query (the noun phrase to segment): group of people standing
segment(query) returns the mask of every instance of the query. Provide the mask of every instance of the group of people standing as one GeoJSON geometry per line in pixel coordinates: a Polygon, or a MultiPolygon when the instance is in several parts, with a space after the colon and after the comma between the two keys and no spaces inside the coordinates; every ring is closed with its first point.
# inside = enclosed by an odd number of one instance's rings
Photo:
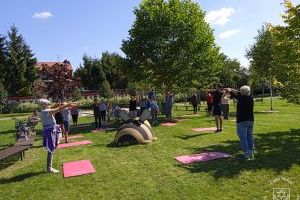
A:
{"type": "Polygon", "coordinates": [[[210,90],[208,94],[207,102],[208,108],[208,112],[210,112],[214,115],[215,119],[216,127],[216,132],[223,132],[223,115],[224,119],[228,119],[229,106],[229,102],[230,98],[237,99],[236,114],[236,131],[241,143],[241,147],[244,153],[241,158],[246,160],[250,160],[254,159],[254,143],[253,132],[254,114],[253,116],[254,101],[250,94],[250,86],[242,86],[239,91],[231,88],[225,88],[219,83],[215,90],[210,90]]]}
{"type": "Polygon", "coordinates": [[[147,98],[141,98],[139,102],[140,109],[138,113],[138,111],[137,107],[138,103],[138,99],[137,96],[131,96],[131,99],[129,103],[129,117],[133,119],[140,115],[144,112],[144,110],[150,109],[151,115],[151,120],[152,124],[156,124],[158,123],[158,119],[159,107],[155,99],[154,93],[152,91],[148,93],[147,98]]]}
{"type": "Polygon", "coordinates": [[[229,92],[225,91],[225,90],[221,92],[221,96],[220,93],[215,93],[211,90],[210,89],[207,93],[206,97],[207,107],[207,114],[209,115],[213,114],[213,105],[218,104],[216,105],[220,105],[221,111],[223,116],[225,120],[228,120],[229,118],[229,104],[230,98],[231,96],[229,92]]]}
{"type": "Polygon", "coordinates": [[[96,129],[99,128],[105,128],[106,126],[106,116],[108,113],[109,108],[108,103],[107,103],[102,99],[99,104],[98,99],[94,99],[93,110],[94,117],[95,121],[95,125],[96,129]]]}
{"type": "MultiPolygon", "coordinates": [[[[254,159],[254,144],[253,131],[254,117],[253,113],[254,101],[250,94],[250,86],[242,86],[239,91],[231,88],[224,88],[219,84],[216,89],[210,90],[207,96],[207,101],[208,111],[214,115],[217,129],[216,132],[222,132],[223,118],[228,119],[229,103],[229,99],[233,98],[237,100],[236,113],[236,129],[241,145],[241,147],[244,152],[241,159],[250,160],[254,159]]],[[[55,105],[51,109],[51,103],[46,99],[41,99],[40,102],[42,109],[41,114],[41,118],[43,129],[43,144],[46,148],[47,152],[47,171],[51,173],[57,173],[58,171],[52,167],[54,153],[59,141],[59,133],[62,132],[66,143],[68,142],[68,136],[70,125],[70,116],[72,115],[74,125],[77,125],[77,121],[79,112],[76,104],[69,102],[65,102],[55,105]]],[[[154,95],[150,93],[147,98],[141,99],[140,104],[141,109],[139,114],[137,111],[137,97],[132,95],[129,105],[129,112],[132,118],[133,118],[142,113],[146,109],[151,109],[152,124],[158,123],[157,118],[159,108],[154,95]]],[[[95,98],[93,106],[96,128],[103,128],[106,124],[106,115],[108,111],[108,105],[103,99],[99,104],[95,98]]],[[[172,119],[173,93],[168,92],[165,98],[165,109],[167,120],[171,121],[172,119]]],[[[196,113],[196,103],[195,99],[192,99],[192,103],[194,108],[194,113],[196,113]]]]}
{"type": "MultiPolygon", "coordinates": [[[[54,117],[55,117],[56,124],[60,126],[62,136],[65,140],[65,143],[68,143],[68,137],[70,126],[70,120],[72,115],[72,117],[73,125],[77,126],[78,120],[79,110],[77,106],[73,106],[72,108],[65,108],[55,113],[54,117]]],[[[54,105],[54,108],[59,107],[67,103],[68,102],[64,102],[62,103],[58,103],[54,105]]]]}

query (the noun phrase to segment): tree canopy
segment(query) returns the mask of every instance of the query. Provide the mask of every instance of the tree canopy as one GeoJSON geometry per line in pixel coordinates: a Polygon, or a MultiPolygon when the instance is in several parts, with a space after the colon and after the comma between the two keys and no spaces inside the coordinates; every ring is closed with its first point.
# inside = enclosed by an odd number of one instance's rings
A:
{"type": "Polygon", "coordinates": [[[274,58],[276,62],[276,68],[277,66],[276,74],[277,78],[283,85],[282,92],[282,96],[295,103],[300,104],[300,4],[294,6],[290,0],[285,0],[284,3],[285,8],[285,12],[282,16],[285,26],[272,26],[271,32],[272,32],[275,38],[275,43],[274,47],[275,49],[274,58]]]}
{"type": "Polygon", "coordinates": [[[82,85],[85,89],[90,90],[99,90],[100,86],[105,79],[106,81],[106,76],[103,69],[101,64],[101,60],[96,58],[92,58],[86,55],[84,55],[82,59],[83,60],[83,64],[79,66],[79,68],[74,72],[74,76],[81,79],[82,85]]]}
{"type": "Polygon", "coordinates": [[[0,35],[0,64],[1,78],[4,86],[10,96],[19,96],[28,95],[32,93],[33,83],[36,78],[36,68],[35,70],[36,59],[29,46],[25,41],[23,37],[15,26],[11,26],[11,28],[8,34],[8,38],[6,39],[0,35]]]}
{"type": "Polygon", "coordinates": [[[198,4],[190,0],[143,0],[140,4],[134,11],[136,18],[129,32],[129,37],[123,41],[122,49],[126,56],[126,66],[129,77],[134,80],[148,85],[150,84],[158,88],[163,88],[169,90],[176,87],[184,90],[192,85],[192,81],[204,82],[212,76],[218,74],[221,67],[219,49],[215,43],[212,28],[204,21],[205,14],[201,9],[198,4]]]}
{"type": "Polygon", "coordinates": [[[232,59],[225,55],[226,54],[221,54],[221,56],[223,63],[223,67],[219,75],[220,79],[219,81],[225,86],[228,87],[239,87],[243,85],[247,84],[247,74],[243,68],[242,67],[240,63],[237,59],[232,59]]]}
{"type": "Polygon", "coordinates": [[[111,96],[111,89],[115,90],[118,89],[126,89],[128,85],[127,79],[124,75],[122,65],[123,67],[123,58],[119,55],[115,53],[103,52],[101,58],[93,58],[86,55],[83,56],[83,64],[75,71],[74,76],[81,79],[82,85],[85,89],[90,90],[100,91],[100,94],[106,96],[111,96]]]}
{"type": "Polygon", "coordinates": [[[252,78],[263,80],[270,76],[272,82],[282,86],[281,93],[282,96],[295,103],[300,103],[300,46],[300,5],[294,6],[290,0],[284,0],[285,12],[282,16],[285,23],[285,25],[277,25],[267,24],[259,31],[254,44],[247,51],[246,55],[251,61],[250,70],[252,78]]]}
{"type": "Polygon", "coordinates": [[[73,94],[73,90],[75,90],[79,85],[79,80],[73,78],[72,71],[68,70],[68,66],[66,65],[69,61],[65,60],[62,64],[57,63],[51,67],[48,67],[44,69],[44,73],[48,75],[47,76],[48,80],[45,80],[47,85],[48,96],[50,96],[56,101],[58,101],[63,100],[67,98],[71,98],[73,94]]]}

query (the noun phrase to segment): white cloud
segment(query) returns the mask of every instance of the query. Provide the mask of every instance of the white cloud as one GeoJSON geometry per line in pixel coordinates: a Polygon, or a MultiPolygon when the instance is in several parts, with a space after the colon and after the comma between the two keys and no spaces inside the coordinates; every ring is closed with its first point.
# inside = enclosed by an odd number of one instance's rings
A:
{"type": "Polygon", "coordinates": [[[242,66],[248,69],[250,64],[249,65],[249,60],[242,58],[244,59],[239,59],[239,60],[241,64],[241,66],[242,66]]]}
{"type": "Polygon", "coordinates": [[[49,12],[46,11],[46,12],[33,13],[35,14],[32,16],[33,18],[42,19],[47,19],[53,17],[53,15],[49,12]]]}
{"type": "Polygon", "coordinates": [[[218,10],[213,10],[207,13],[207,15],[205,17],[206,22],[213,24],[219,25],[223,25],[227,23],[230,19],[228,18],[235,12],[234,8],[222,8],[218,10]]]}
{"type": "Polygon", "coordinates": [[[221,39],[224,39],[232,37],[232,36],[237,34],[241,32],[241,30],[237,29],[233,29],[235,30],[230,30],[220,33],[219,36],[221,39]]]}

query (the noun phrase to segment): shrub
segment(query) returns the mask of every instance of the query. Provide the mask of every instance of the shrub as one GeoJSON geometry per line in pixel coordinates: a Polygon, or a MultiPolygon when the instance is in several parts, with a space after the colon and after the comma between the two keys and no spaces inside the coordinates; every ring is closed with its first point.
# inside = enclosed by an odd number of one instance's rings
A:
{"type": "Polygon", "coordinates": [[[14,113],[18,104],[17,103],[16,101],[13,101],[9,103],[7,102],[4,103],[2,108],[1,111],[4,115],[5,114],[14,113]]]}
{"type": "Polygon", "coordinates": [[[128,107],[129,105],[129,103],[130,99],[124,98],[125,99],[120,99],[118,100],[118,104],[122,107],[128,107]]]}
{"type": "Polygon", "coordinates": [[[34,103],[24,102],[26,103],[21,103],[17,105],[14,111],[14,112],[19,113],[32,112],[39,109],[39,105],[34,103]]]}
{"type": "Polygon", "coordinates": [[[92,109],[92,106],[94,102],[92,99],[82,99],[78,101],[77,102],[78,108],[81,109],[92,109]]]}

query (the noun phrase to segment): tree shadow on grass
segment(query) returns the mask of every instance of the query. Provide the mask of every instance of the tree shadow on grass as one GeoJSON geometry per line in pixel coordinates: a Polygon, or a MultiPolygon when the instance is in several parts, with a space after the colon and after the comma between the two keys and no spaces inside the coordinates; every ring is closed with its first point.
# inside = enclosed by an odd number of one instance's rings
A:
{"type": "Polygon", "coordinates": [[[8,130],[4,131],[2,131],[1,130],[0,135],[8,134],[12,134],[16,132],[16,130],[8,130]]]}
{"type": "Polygon", "coordinates": [[[24,179],[30,178],[36,176],[38,176],[42,174],[44,174],[47,172],[41,171],[39,172],[34,172],[23,174],[16,176],[6,179],[0,179],[0,184],[4,184],[16,182],[20,182],[26,180],[24,179]]]}
{"type": "Polygon", "coordinates": [[[197,137],[199,137],[207,135],[211,135],[211,133],[200,133],[196,134],[190,135],[174,136],[174,137],[179,138],[185,140],[191,139],[197,137]]]}
{"type": "Polygon", "coordinates": [[[203,172],[212,173],[215,179],[222,178],[233,178],[239,175],[242,171],[257,170],[265,169],[266,170],[272,170],[278,174],[283,171],[287,171],[294,165],[300,165],[300,129],[293,129],[290,131],[282,132],[262,133],[255,135],[256,152],[254,161],[250,161],[242,162],[235,158],[240,150],[240,145],[238,141],[228,141],[223,144],[217,145],[213,145],[203,148],[192,149],[196,153],[207,151],[214,151],[225,152],[234,156],[228,159],[222,160],[217,160],[209,162],[202,163],[198,163],[191,165],[179,165],[192,173],[199,173],[203,172]]]}
{"type": "MultiPolygon", "coordinates": [[[[80,124],[77,126],[71,126],[70,133],[70,135],[74,134],[83,133],[88,133],[93,132],[91,131],[95,129],[95,124],[93,123],[88,123],[84,124],[80,124]]],[[[117,120],[114,120],[106,126],[109,128],[116,128],[116,129],[123,123],[117,120]]],[[[116,130],[114,130],[108,130],[105,132],[112,132],[116,130]]]]}
{"type": "Polygon", "coordinates": [[[20,156],[21,158],[20,154],[16,154],[16,155],[11,156],[5,159],[1,160],[0,165],[0,171],[12,165],[19,160],[20,160],[20,156]]]}
{"type": "Polygon", "coordinates": [[[92,123],[88,123],[86,124],[80,124],[77,126],[71,126],[70,130],[70,134],[86,133],[92,132],[90,131],[94,129],[94,124],[92,123]]]}

